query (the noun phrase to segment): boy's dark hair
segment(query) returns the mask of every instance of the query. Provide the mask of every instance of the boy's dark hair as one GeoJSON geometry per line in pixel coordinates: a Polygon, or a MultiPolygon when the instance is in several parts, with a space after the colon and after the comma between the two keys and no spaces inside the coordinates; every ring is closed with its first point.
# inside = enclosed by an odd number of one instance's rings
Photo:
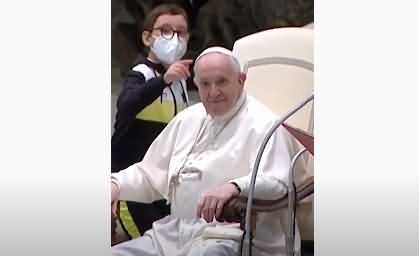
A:
{"type": "Polygon", "coordinates": [[[164,14],[175,15],[180,15],[184,16],[184,17],[187,22],[189,28],[189,23],[188,16],[185,10],[181,7],[175,4],[161,4],[151,10],[147,15],[144,20],[143,27],[140,31],[152,30],[154,24],[158,17],[164,14]]]}

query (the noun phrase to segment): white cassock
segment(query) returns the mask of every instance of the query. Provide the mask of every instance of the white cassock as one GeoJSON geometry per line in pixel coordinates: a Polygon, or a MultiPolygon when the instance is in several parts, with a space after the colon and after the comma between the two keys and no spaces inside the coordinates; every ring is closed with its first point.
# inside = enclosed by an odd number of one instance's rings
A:
{"type": "MultiPolygon", "coordinates": [[[[113,247],[113,255],[157,255],[168,256],[199,255],[237,255],[238,248],[242,232],[237,225],[217,222],[207,223],[202,219],[196,218],[197,203],[202,193],[233,180],[241,187],[241,195],[246,196],[249,190],[251,174],[257,153],[265,136],[278,117],[266,107],[244,92],[231,111],[221,117],[213,118],[208,116],[202,103],[196,104],[183,111],[174,118],[156,139],[147,152],[143,160],[118,173],[113,174],[112,179],[120,186],[120,199],[147,203],[165,198],[171,203],[171,215],[154,223],[152,229],[139,238],[113,247]]],[[[285,193],[291,159],[295,151],[295,143],[286,130],[281,127],[270,140],[263,155],[259,168],[255,191],[255,199],[276,199],[285,193]]],[[[253,241],[254,245],[253,255],[285,255],[285,232],[287,228],[287,212],[286,209],[271,213],[262,213],[258,215],[253,241]]],[[[300,243],[299,230],[297,226],[295,248],[299,253],[300,243]]],[[[297,181],[304,174],[297,171],[297,181]]]]}

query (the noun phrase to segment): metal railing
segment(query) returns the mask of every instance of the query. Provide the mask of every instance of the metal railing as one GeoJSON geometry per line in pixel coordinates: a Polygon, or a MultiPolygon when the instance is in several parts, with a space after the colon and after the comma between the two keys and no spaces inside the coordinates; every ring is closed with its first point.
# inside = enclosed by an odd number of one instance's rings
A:
{"type": "MultiPolygon", "coordinates": [[[[269,130],[260,147],[256,158],[252,173],[249,193],[247,203],[245,220],[245,224],[244,237],[242,242],[242,246],[241,250],[242,256],[251,256],[252,241],[253,237],[251,223],[251,218],[253,201],[255,184],[257,173],[263,153],[269,140],[279,126],[281,126],[285,121],[302,108],[308,103],[315,99],[313,94],[302,102],[293,108],[273,125],[273,127],[269,130]]],[[[292,175],[291,179],[293,180],[293,171],[295,163],[298,157],[300,157],[305,151],[304,149],[296,154],[294,158],[290,167],[290,172],[292,175]]],[[[291,235],[291,230],[295,230],[295,224],[292,229],[289,229],[289,233],[287,243],[294,242],[294,231],[291,235]]],[[[294,205],[294,209],[295,207],[295,187],[294,189],[294,193],[290,193],[294,195],[294,199],[293,203],[288,205],[289,209],[294,205]]],[[[288,250],[289,253],[294,253],[294,244],[286,246],[293,248],[288,250]]],[[[293,183],[293,182],[289,184],[287,189],[289,190],[293,183]]],[[[295,214],[295,210],[296,209],[288,211],[295,214]]],[[[288,193],[288,197],[291,195],[288,193]]]]}

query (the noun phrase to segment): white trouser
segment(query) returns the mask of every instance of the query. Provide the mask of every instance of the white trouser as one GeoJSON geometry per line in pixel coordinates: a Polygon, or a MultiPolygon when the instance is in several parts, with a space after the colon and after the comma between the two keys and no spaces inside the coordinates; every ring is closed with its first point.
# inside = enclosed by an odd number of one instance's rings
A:
{"type": "Polygon", "coordinates": [[[112,247],[112,255],[117,256],[234,256],[238,255],[240,242],[236,235],[233,240],[231,234],[225,238],[211,232],[211,235],[206,234],[205,230],[213,230],[216,224],[214,223],[206,223],[203,219],[189,220],[183,220],[170,216],[164,218],[153,223],[152,229],[146,232],[143,236],[117,245],[112,247]]]}

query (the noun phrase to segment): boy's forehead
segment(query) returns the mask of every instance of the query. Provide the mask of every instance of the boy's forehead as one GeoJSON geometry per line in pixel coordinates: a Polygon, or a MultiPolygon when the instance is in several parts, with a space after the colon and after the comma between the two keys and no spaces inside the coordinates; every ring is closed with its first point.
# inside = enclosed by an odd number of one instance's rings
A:
{"type": "Polygon", "coordinates": [[[183,27],[187,27],[187,22],[184,16],[179,14],[174,15],[170,14],[162,14],[155,20],[154,25],[155,26],[172,26],[183,27]]]}

